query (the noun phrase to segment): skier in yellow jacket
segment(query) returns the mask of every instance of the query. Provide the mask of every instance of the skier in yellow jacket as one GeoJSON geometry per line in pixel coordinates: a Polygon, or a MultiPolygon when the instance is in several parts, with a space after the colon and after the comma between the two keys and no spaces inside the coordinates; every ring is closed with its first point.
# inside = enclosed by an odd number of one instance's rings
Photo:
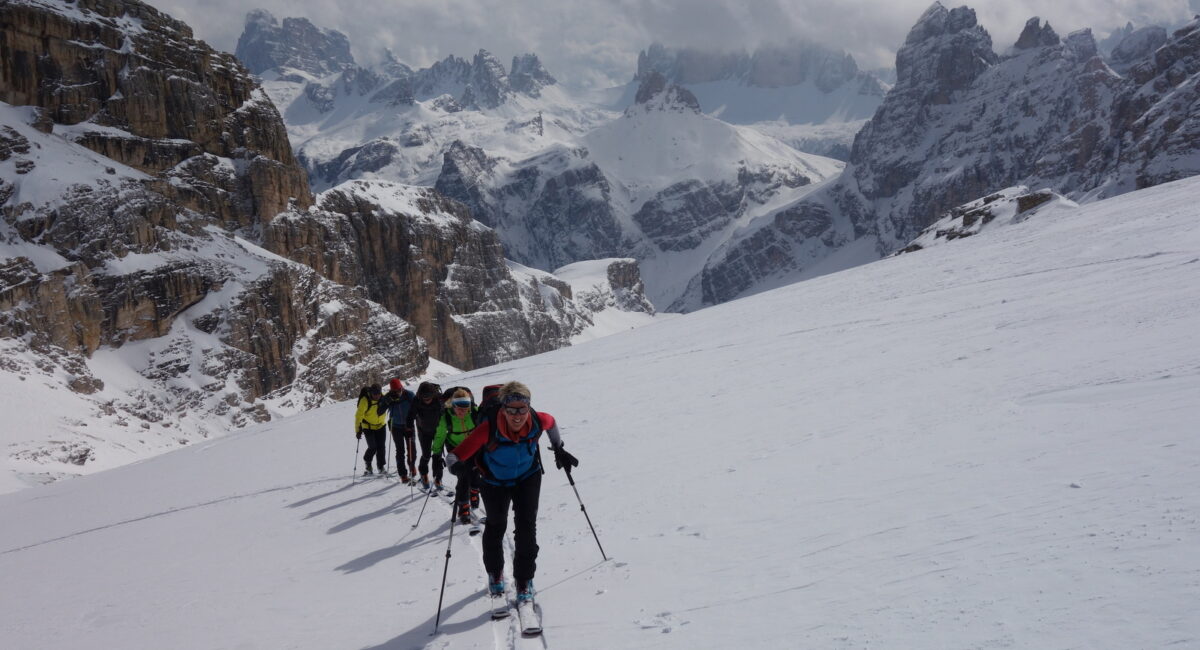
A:
{"type": "Polygon", "coordinates": [[[355,418],[355,428],[356,438],[362,439],[365,435],[368,447],[363,459],[366,464],[364,476],[372,475],[372,457],[376,458],[377,466],[381,475],[385,472],[386,452],[385,445],[387,421],[387,411],[380,412],[378,408],[382,393],[381,387],[376,383],[363,390],[358,401],[355,418]]]}

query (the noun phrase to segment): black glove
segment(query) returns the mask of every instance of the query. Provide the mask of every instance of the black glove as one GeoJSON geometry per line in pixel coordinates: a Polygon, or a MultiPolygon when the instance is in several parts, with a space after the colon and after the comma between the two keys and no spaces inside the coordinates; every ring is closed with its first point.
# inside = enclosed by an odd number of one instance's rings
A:
{"type": "Polygon", "coordinates": [[[578,466],[579,462],[574,456],[567,452],[561,447],[553,448],[556,468],[562,469],[565,467],[569,468],[578,466]]]}
{"type": "Polygon", "coordinates": [[[362,435],[361,431],[356,431],[356,439],[357,439],[361,440],[362,436],[362,435]]]}

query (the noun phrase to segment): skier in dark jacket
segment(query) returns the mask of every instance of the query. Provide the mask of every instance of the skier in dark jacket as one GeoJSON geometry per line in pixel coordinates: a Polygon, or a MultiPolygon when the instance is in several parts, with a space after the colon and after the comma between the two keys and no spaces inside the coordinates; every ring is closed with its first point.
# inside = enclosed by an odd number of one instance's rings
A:
{"type": "Polygon", "coordinates": [[[409,411],[409,416],[415,427],[421,450],[419,469],[422,489],[430,489],[429,472],[430,459],[433,458],[433,474],[434,484],[437,488],[442,489],[443,465],[441,454],[432,457],[432,443],[443,414],[443,406],[441,398],[441,388],[436,384],[424,381],[418,388],[415,401],[409,411]]]}
{"type": "Polygon", "coordinates": [[[389,392],[381,399],[379,409],[388,413],[389,423],[395,447],[397,463],[396,468],[401,482],[405,484],[409,483],[411,475],[415,481],[416,466],[415,434],[410,413],[415,397],[412,391],[405,389],[399,378],[391,378],[389,386],[389,392]],[[408,463],[404,462],[407,451],[408,463]]]}
{"type": "Polygon", "coordinates": [[[454,450],[460,464],[469,464],[480,472],[483,502],[488,514],[483,535],[483,559],[489,578],[489,591],[493,594],[504,593],[502,541],[507,525],[510,504],[514,519],[514,537],[513,570],[519,601],[532,600],[534,592],[532,583],[539,549],[536,540],[536,523],[542,472],[538,443],[543,432],[549,436],[557,467],[578,466],[578,461],[564,450],[558,428],[552,415],[533,411],[530,405],[531,391],[521,382],[510,382],[501,387],[497,397],[501,407],[478,425],[454,450]]]}

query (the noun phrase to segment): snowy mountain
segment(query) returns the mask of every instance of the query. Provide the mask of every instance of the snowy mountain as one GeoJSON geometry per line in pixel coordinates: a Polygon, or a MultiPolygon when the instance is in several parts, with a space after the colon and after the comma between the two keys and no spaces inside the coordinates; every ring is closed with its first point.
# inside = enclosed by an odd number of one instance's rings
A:
{"type": "MultiPolygon", "coordinates": [[[[0,381],[13,388],[14,404],[37,404],[40,411],[12,415],[17,424],[1,433],[0,490],[111,467],[245,426],[355,395],[362,385],[395,376],[413,379],[443,367],[472,368],[569,345],[573,337],[600,331],[589,310],[572,302],[570,285],[549,275],[514,271],[494,231],[471,219],[465,208],[428,188],[354,180],[313,195],[292,151],[280,115],[249,72],[232,57],[194,40],[189,27],[135,0],[79,4],[16,0],[0,5],[0,41],[9,45],[0,62],[0,292],[0,381]]],[[[525,60],[523,70],[536,80],[536,66],[525,60]]]]}
{"type": "Polygon", "coordinates": [[[1031,19],[1014,47],[1004,56],[994,53],[990,37],[967,6],[949,10],[936,2],[920,19],[897,54],[898,79],[876,114],[856,136],[848,167],[835,182],[753,224],[709,260],[702,277],[702,304],[711,304],[900,250],[950,208],[1016,185],[1047,188],[1077,202],[1086,202],[1200,173],[1200,122],[1196,120],[1197,76],[1200,72],[1200,22],[1191,22],[1153,51],[1143,44],[1128,49],[1143,58],[1124,62],[1128,73],[1122,75],[1104,63],[1087,29],[1060,39],[1050,26],[1031,19]]]}
{"type": "Polygon", "coordinates": [[[658,307],[694,305],[698,275],[710,253],[744,223],[776,205],[793,201],[842,168],[837,161],[802,153],[760,130],[734,125],[704,114],[694,94],[656,74],[647,74],[620,114],[600,107],[563,90],[534,54],[515,57],[507,72],[490,53],[479,51],[472,62],[452,56],[419,71],[393,62],[370,68],[350,67],[321,79],[287,68],[263,71],[264,88],[282,110],[292,143],[314,186],[320,189],[357,179],[427,185],[468,207],[473,217],[498,232],[507,256],[521,264],[546,271],[586,260],[631,257],[638,259],[649,297],[658,307]]]}
{"type": "Polygon", "coordinates": [[[639,260],[649,296],[657,306],[677,304],[694,280],[708,254],[741,225],[779,203],[793,200],[841,170],[838,161],[804,154],[751,128],[735,126],[703,114],[692,94],[658,75],[649,75],[622,116],[594,128],[575,141],[575,147],[558,146],[523,160],[498,158],[457,143],[448,150],[436,190],[469,206],[475,217],[497,229],[512,257],[537,268],[553,268],[592,258],[631,255],[639,260]]]}
{"type": "Polygon", "coordinates": [[[247,14],[245,29],[237,44],[235,55],[252,72],[257,73],[274,68],[293,68],[314,76],[323,76],[338,72],[354,63],[349,40],[344,34],[335,30],[320,29],[304,18],[286,18],[281,22],[268,11],[258,9],[247,14]]]}
{"type": "Polygon", "coordinates": [[[552,465],[542,480],[537,585],[546,628],[542,639],[524,639],[506,622],[491,624],[477,542],[457,526],[451,540],[446,501],[423,502],[389,479],[353,480],[352,403],[344,402],[101,474],[0,496],[0,624],[7,646],[22,648],[174,648],[797,648],[1185,648],[1200,645],[1195,605],[1200,577],[1200,437],[1200,374],[1200,231],[1195,227],[1200,179],[1188,179],[1077,207],[1062,205],[1006,226],[999,217],[977,235],[668,320],[633,332],[446,379],[473,387],[516,378],[532,387],[533,404],[557,417],[567,448],[580,459],[575,491],[552,465]],[[582,502],[610,561],[604,561],[579,507],[582,502]]]}

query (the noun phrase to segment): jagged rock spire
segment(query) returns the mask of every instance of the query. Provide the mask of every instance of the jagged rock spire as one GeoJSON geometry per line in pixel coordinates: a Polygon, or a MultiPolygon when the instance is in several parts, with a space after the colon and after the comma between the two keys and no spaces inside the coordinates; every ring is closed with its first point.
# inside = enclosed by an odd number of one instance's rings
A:
{"type": "Polygon", "coordinates": [[[626,109],[626,115],[631,115],[633,111],[670,110],[699,113],[701,109],[698,100],[692,92],[678,85],[669,83],[663,75],[656,71],[651,71],[643,77],[636,94],[634,105],[626,109]]]}
{"type": "Polygon", "coordinates": [[[1018,51],[1038,47],[1052,46],[1060,44],[1060,39],[1048,22],[1042,27],[1039,16],[1028,19],[1020,36],[1014,46],[1018,51]]]}

